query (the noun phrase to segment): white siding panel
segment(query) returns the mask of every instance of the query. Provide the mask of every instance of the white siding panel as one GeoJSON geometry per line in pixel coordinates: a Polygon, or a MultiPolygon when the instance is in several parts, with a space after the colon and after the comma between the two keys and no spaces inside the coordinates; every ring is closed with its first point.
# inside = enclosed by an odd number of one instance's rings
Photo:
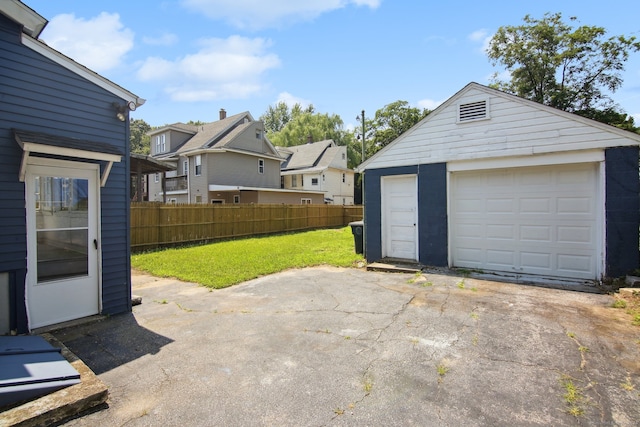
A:
{"type": "Polygon", "coordinates": [[[600,149],[608,147],[638,145],[637,137],[632,134],[627,137],[621,131],[575,116],[492,90],[472,85],[445,103],[438,109],[367,162],[364,168],[375,168],[455,161],[520,156],[542,153],[555,153],[579,150],[600,149]],[[457,104],[486,98],[490,106],[490,119],[457,123],[457,104]]]}

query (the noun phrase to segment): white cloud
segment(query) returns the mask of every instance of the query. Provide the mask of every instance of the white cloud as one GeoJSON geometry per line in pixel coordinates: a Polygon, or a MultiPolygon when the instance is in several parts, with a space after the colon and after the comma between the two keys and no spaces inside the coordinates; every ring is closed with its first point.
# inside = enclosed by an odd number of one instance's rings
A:
{"type": "Polygon", "coordinates": [[[171,46],[176,44],[178,40],[178,36],[174,34],[170,33],[164,33],[158,37],[151,37],[147,36],[143,37],[143,43],[150,45],[167,46],[171,46]]]}
{"type": "Polygon", "coordinates": [[[484,54],[488,51],[490,41],[493,35],[489,33],[486,29],[481,29],[475,31],[468,36],[469,40],[477,43],[481,43],[480,52],[484,54]]]}
{"type": "Polygon", "coordinates": [[[419,108],[425,108],[430,110],[434,110],[436,108],[445,101],[443,100],[438,100],[425,99],[418,101],[417,104],[419,108]]]}
{"type": "Polygon", "coordinates": [[[238,36],[232,36],[226,39],[213,38],[200,41],[201,49],[197,52],[171,61],[166,59],[154,57],[147,58],[138,71],[137,76],[141,81],[156,81],[164,84],[166,92],[176,101],[205,101],[217,99],[246,98],[263,90],[264,85],[261,81],[262,75],[269,70],[280,66],[280,60],[277,55],[266,52],[271,43],[267,40],[259,38],[252,39],[238,36]]]}
{"type": "Polygon", "coordinates": [[[52,18],[46,27],[42,38],[48,45],[70,57],[81,64],[97,72],[102,72],[117,67],[122,61],[124,55],[132,49],[134,44],[134,33],[120,22],[120,17],[117,13],[111,14],[103,12],[99,15],[89,19],[77,18],[72,14],[61,14],[52,18]]]}
{"type": "Polygon", "coordinates": [[[295,104],[299,104],[303,109],[311,105],[311,101],[301,98],[295,96],[287,92],[283,92],[278,95],[277,103],[284,102],[291,109],[295,104]]]}
{"type": "Polygon", "coordinates": [[[374,9],[380,6],[382,0],[305,0],[301,1],[281,0],[182,0],[183,5],[187,8],[213,19],[225,20],[237,28],[253,30],[280,26],[302,21],[309,21],[325,13],[351,5],[368,7],[374,9]]]}

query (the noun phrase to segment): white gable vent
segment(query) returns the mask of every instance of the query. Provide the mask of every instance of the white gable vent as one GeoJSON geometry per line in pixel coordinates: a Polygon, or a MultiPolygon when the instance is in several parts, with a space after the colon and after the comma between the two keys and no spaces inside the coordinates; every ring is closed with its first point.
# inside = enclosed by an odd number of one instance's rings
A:
{"type": "Polygon", "coordinates": [[[476,120],[487,119],[488,117],[488,109],[487,100],[463,104],[459,104],[458,118],[458,122],[464,122],[476,120]]]}

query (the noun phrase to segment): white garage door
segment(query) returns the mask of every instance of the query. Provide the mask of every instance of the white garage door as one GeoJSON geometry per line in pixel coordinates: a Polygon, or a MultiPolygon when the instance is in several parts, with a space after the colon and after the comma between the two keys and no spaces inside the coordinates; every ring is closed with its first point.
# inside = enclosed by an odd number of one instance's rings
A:
{"type": "Polygon", "coordinates": [[[450,220],[452,266],[515,273],[586,279],[595,279],[597,275],[600,207],[598,193],[598,167],[596,163],[501,169],[495,170],[454,172],[451,176],[451,215],[450,220]]]}

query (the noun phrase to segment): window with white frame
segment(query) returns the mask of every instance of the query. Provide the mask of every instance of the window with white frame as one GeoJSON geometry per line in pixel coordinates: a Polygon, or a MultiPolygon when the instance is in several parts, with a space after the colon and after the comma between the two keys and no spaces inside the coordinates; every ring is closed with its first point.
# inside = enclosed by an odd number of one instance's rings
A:
{"type": "Polygon", "coordinates": [[[240,195],[234,195],[233,198],[233,203],[235,204],[239,204],[240,202],[240,195]]]}
{"type": "Polygon", "coordinates": [[[202,195],[196,195],[195,198],[195,203],[197,204],[201,204],[202,202],[202,195]]]}
{"type": "Polygon", "coordinates": [[[342,175],[342,182],[345,183],[346,181],[346,175],[344,172],[342,175]]]}
{"type": "Polygon", "coordinates": [[[311,181],[311,185],[313,186],[317,186],[318,184],[318,178],[312,178],[311,181]]]}
{"type": "Polygon", "coordinates": [[[308,205],[312,204],[312,199],[308,198],[302,198],[301,200],[301,204],[305,205],[306,204],[310,204],[308,205]]]}
{"type": "Polygon", "coordinates": [[[195,162],[195,174],[196,176],[200,176],[202,172],[201,155],[196,155],[194,160],[195,162]]]}
{"type": "Polygon", "coordinates": [[[154,176],[154,182],[157,183],[160,181],[160,173],[155,173],[154,176]]]}
{"type": "Polygon", "coordinates": [[[264,159],[258,159],[258,172],[259,174],[263,174],[265,169],[265,163],[264,159]]]}
{"type": "Polygon", "coordinates": [[[260,129],[256,129],[256,139],[262,139],[262,130],[260,129]]]}
{"type": "Polygon", "coordinates": [[[291,183],[292,187],[297,187],[297,175],[291,175],[291,183]]]}
{"type": "Polygon", "coordinates": [[[166,151],[166,140],[165,135],[166,134],[156,135],[155,140],[156,150],[156,154],[163,153],[166,151]]]}
{"type": "Polygon", "coordinates": [[[189,166],[188,168],[189,163],[188,159],[185,159],[183,162],[182,174],[186,176],[188,174],[189,166]]]}

